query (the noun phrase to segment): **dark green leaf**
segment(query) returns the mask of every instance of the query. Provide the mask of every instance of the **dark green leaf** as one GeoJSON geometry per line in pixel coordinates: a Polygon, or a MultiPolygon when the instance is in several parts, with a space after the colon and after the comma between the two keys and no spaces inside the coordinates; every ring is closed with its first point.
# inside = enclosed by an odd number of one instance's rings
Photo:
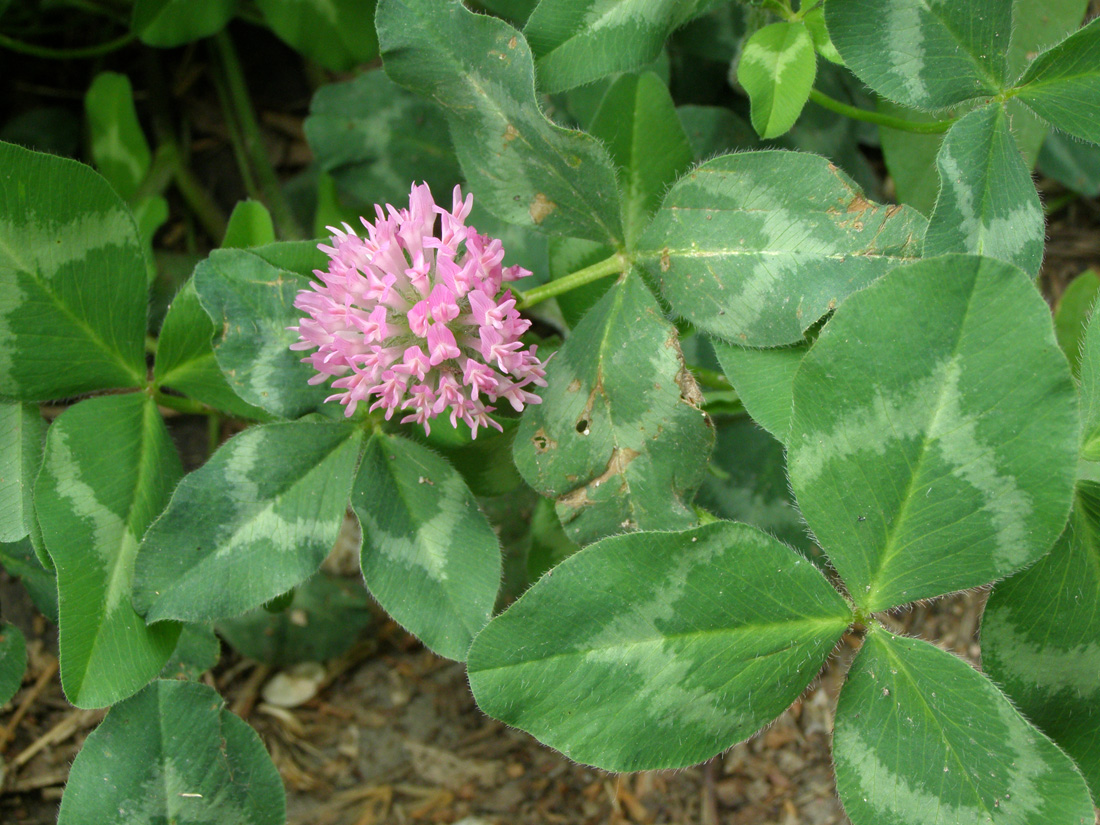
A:
{"type": "Polygon", "coordinates": [[[21,685],[27,662],[26,648],[24,636],[17,626],[5,622],[0,625],[0,706],[5,705],[15,694],[21,685]]]}
{"type": "Polygon", "coordinates": [[[149,629],[130,603],[139,539],[164,507],[183,469],[154,401],[141,393],[90,398],[66,410],[48,430],[42,469],[36,482],[35,501],[45,543],[57,570],[60,613],[59,634],[61,682],[69,702],[83,708],[107,706],[132,694],[156,676],[174,649],[180,630],[173,622],[149,629]]]}
{"type": "Polygon", "coordinates": [[[623,75],[609,88],[588,130],[606,145],[617,170],[622,202],[623,219],[627,246],[631,246],[659,207],[666,191],[691,165],[693,158],[690,144],[676,115],[676,109],[665,84],[652,71],[641,75],[623,75]]]}
{"type": "Polygon", "coordinates": [[[822,157],[794,152],[764,151],[721,156],[695,169],[674,185],[639,243],[639,254],[676,312],[703,330],[742,346],[776,346],[800,341],[804,331],[849,294],[867,285],[893,267],[916,257],[923,239],[925,219],[907,207],[884,207],[868,201],[849,179],[822,157]]]}
{"type": "Polygon", "coordinates": [[[750,98],[752,123],[757,133],[764,139],[774,138],[785,133],[794,125],[807,101],[816,75],[816,54],[809,30],[800,22],[781,22],[768,25],[758,30],[746,41],[737,64],[737,80],[750,98]]]}
{"type": "Polygon", "coordinates": [[[951,252],[970,253],[1003,260],[1036,277],[1042,260],[1045,234],[1043,211],[1029,171],[1009,130],[1008,117],[1003,105],[990,105],[971,113],[957,122],[946,135],[936,159],[940,182],[939,196],[925,236],[924,255],[928,257],[951,252]]]}
{"type": "Polygon", "coordinates": [[[1095,20],[1039,56],[1027,69],[1017,87],[1017,94],[1033,111],[1056,127],[1072,135],[1094,143],[1100,143],[1100,20],[1095,20]]]}
{"type": "Polygon", "coordinates": [[[369,591],[392,616],[438,654],[460,661],[464,660],[471,641],[489,619],[500,584],[501,562],[499,541],[460,475],[446,461],[428,449],[406,439],[378,433],[369,441],[352,491],[352,504],[363,530],[362,569],[369,591]]]}
{"type": "Polygon", "coordinates": [[[555,126],[542,114],[535,99],[532,56],[522,35],[503,21],[467,11],[458,0],[381,0],[376,20],[386,71],[399,84],[439,102],[446,109],[455,149],[472,191],[496,216],[513,223],[541,228],[545,232],[614,243],[623,237],[614,172],[606,151],[592,136],[555,126]]]}
{"type": "Polygon", "coordinates": [[[131,28],[145,44],[156,47],[167,48],[179,46],[217,33],[228,23],[236,6],[236,0],[135,0],[131,24],[131,28]]]}
{"type": "Polygon", "coordinates": [[[719,424],[711,468],[697,495],[697,503],[721,518],[750,524],[781,540],[820,566],[824,563],[822,554],[809,538],[803,521],[789,489],[783,447],[779,442],[745,416],[719,424]]]}
{"type": "Polygon", "coordinates": [[[934,821],[946,825],[1009,824],[1086,825],[1095,819],[1084,781],[1070,759],[1024,718],[992,683],[958,658],[920,640],[895,636],[876,626],[868,634],[843,687],[837,707],[833,744],[838,793],[854,825],[910,825],[934,821]]]}
{"type": "Polygon", "coordinates": [[[683,533],[641,533],[608,538],[564,560],[481,632],[469,654],[468,667],[472,691],[483,710],[509,724],[521,728],[575,760],[615,771],[680,767],[700,762],[750,735],[785,709],[815,676],[852,617],[843,600],[811,564],[774,539],[747,525],[718,522],[683,533]]]}
{"type": "Polygon", "coordinates": [[[548,388],[542,392],[543,403],[526,410],[516,437],[515,458],[518,468],[531,487],[556,500],[558,513],[570,539],[583,544],[622,530],[684,528],[696,522],[690,503],[703,475],[713,440],[712,424],[699,408],[703,399],[681,356],[675,329],[663,316],[659,306],[636,270],[614,287],[580,323],[547,368],[548,388]]]}
{"type": "Polygon", "coordinates": [[[718,154],[726,154],[739,149],[755,148],[759,143],[759,139],[753,130],[751,125],[725,107],[716,106],[685,105],[677,107],[676,113],[691,144],[695,160],[704,161],[718,154]]]}
{"type": "Polygon", "coordinates": [[[0,544],[0,564],[10,575],[19,579],[26,590],[36,608],[48,619],[56,625],[58,621],[58,599],[56,578],[54,572],[43,569],[29,538],[10,544],[0,544]]]}
{"type": "Polygon", "coordinates": [[[0,341],[0,395],[27,400],[59,399],[98,389],[141,386],[145,382],[144,341],[147,297],[145,264],[132,215],[107,182],[83,164],[0,143],[0,341]]]}
{"type": "Polygon", "coordinates": [[[375,0],[256,0],[261,13],[275,34],[304,56],[333,71],[345,71],[375,58],[379,52],[374,26],[375,0]]]}
{"type": "Polygon", "coordinates": [[[1038,159],[1039,170],[1045,175],[1052,178],[1072,190],[1087,197],[1100,197],[1100,148],[1091,144],[1085,144],[1058,133],[1050,134],[1044,143],[1038,159]]]}
{"type": "Polygon", "coordinates": [[[791,484],[807,522],[859,606],[873,611],[993,581],[1033,562],[1047,551],[1065,524],[1074,476],[1078,423],[1072,377],[1053,336],[1049,308],[1021,270],[996,260],[951,254],[899,268],[841,305],[801,364],[793,385],[794,404],[787,447],[791,484]]]}
{"type": "Polygon", "coordinates": [[[100,726],[89,735],[75,761],[61,803],[58,825],[158,825],[165,823],[213,823],[239,825],[283,825],[286,821],[285,793],[278,773],[256,732],[224,707],[224,700],[209,686],[189,681],[156,681],[136,696],[112,709],[100,726]]]}
{"type": "MultiPolygon", "coordinates": [[[[318,408],[330,393],[328,385],[309,385],[309,380],[317,373],[301,360],[301,354],[288,348],[299,338],[287,327],[296,326],[302,314],[292,306],[298,291],[308,288],[311,278],[267,260],[261,248],[250,250],[216,250],[195,269],[194,281],[199,300],[220,333],[214,347],[215,359],[233,391],[245,401],[282,418],[295,418],[318,408]]],[[[277,249],[284,245],[278,244],[266,249],[277,249]]]]}
{"type": "Polygon", "coordinates": [[[921,109],[939,109],[975,97],[999,93],[1005,85],[1013,0],[830,0],[825,6],[826,23],[834,44],[846,64],[867,85],[888,99],[921,109]]]}
{"type": "Polygon", "coordinates": [[[260,608],[237,618],[220,621],[217,626],[218,633],[241,654],[274,667],[284,667],[306,661],[323,662],[341,655],[355,643],[359,635],[369,624],[372,618],[367,595],[360,582],[333,578],[321,572],[294,590],[292,601],[287,609],[275,614],[260,608]]]}
{"type": "Polygon", "coordinates": [[[182,480],[165,512],[144,537],[138,557],[134,586],[134,605],[150,623],[170,619],[205,622],[241,614],[289,590],[313,574],[334,545],[346,507],[361,440],[361,431],[341,423],[304,421],[261,425],[249,429],[224,444],[205,465],[182,480]]]}
{"type": "Polygon", "coordinates": [[[221,653],[220,644],[212,629],[206,625],[184,623],[176,647],[168,661],[162,669],[159,678],[164,679],[184,679],[194,681],[198,680],[202,674],[216,665],[221,653]]]}
{"type": "Polygon", "coordinates": [[[462,177],[447,132],[446,120],[439,107],[412,94],[396,84],[380,69],[369,71],[350,81],[323,86],[315,94],[305,126],[306,135],[322,169],[332,175],[340,189],[366,204],[400,203],[407,200],[412,181],[426,181],[438,199],[446,203],[451,189],[462,177]]]}
{"type": "Polygon", "coordinates": [[[47,424],[33,405],[0,401],[0,543],[16,542],[29,534],[34,517],[32,495],[35,477],[41,465],[43,445],[47,424]]]}

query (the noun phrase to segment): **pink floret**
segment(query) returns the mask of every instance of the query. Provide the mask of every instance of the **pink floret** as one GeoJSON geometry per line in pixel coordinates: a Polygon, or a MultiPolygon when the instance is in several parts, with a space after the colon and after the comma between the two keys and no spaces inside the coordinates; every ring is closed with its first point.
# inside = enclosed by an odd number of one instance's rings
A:
{"type": "Polygon", "coordinates": [[[501,426],[489,416],[492,401],[504,400],[517,411],[542,400],[528,389],[530,385],[546,386],[544,366],[534,346],[525,348],[519,338],[531,325],[515,309],[516,300],[503,284],[531,274],[520,266],[502,267],[505,254],[502,243],[466,225],[473,201],[456,186],[450,211],[436,205],[427,184],[412,185],[408,209],[376,206],[374,223],[361,219],[368,237],[360,238],[350,226],[332,227],[329,243],[318,245],[331,258],[328,270],[314,272],[319,280],[298,294],[294,305],[307,315],[294,330],[300,337],[291,350],[316,350],[302,359],[317,371],[310,384],[332,380],[333,396],[351,416],[360,402],[370,402],[370,410],[381,409],[389,420],[395,412],[405,412],[401,423],[418,422],[430,433],[430,419],[446,413],[453,425],[463,420],[475,438],[480,428],[501,426]],[[434,234],[438,215],[441,223],[439,236],[434,234]]]}

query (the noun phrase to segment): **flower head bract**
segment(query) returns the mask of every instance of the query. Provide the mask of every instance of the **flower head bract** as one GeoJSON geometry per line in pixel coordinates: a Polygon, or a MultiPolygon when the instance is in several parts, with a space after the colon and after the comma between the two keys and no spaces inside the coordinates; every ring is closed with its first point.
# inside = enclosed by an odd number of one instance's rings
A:
{"type": "Polygon", "coordinates": [[[502,267],[504,252],[501,241],[480,234],[465,222],[474,201],[455,186],[451,211],[436,205],[427,184],[413,185],[408,209],[375,206],[376,221],[361,219],[367,234],[362,238],[346,223],[342,229],[331,227],[331,244],[318,245],[331,258],[327,271],[315,270],[320,282],[298,293],[294,306],[308,314],[294,329],[301,339],[290,348],[315,351],[303,359],[319,372],[309,383],[320,383],[334,377],[331,387],[340,391],[325,400],[340,400],[350,417],[359,403],[373,399],[370,410],[383,409],[388,420],[396,412],[404,412],[401,423],[416,421],[430,433],[429,419],[448,412],[452,426],[465,421],[475,438],[480,426],[502,427],[488,415],[501,398],[518,411],[541,400],[528,387],[547,384],[536,346],[524,347],[519,338],[531,324],[517,312],[511,291],[501,291],[504,283],[531,274],[520,266],[502,267]],[[438,215],[441,233],[434,234],[438,215]]]}

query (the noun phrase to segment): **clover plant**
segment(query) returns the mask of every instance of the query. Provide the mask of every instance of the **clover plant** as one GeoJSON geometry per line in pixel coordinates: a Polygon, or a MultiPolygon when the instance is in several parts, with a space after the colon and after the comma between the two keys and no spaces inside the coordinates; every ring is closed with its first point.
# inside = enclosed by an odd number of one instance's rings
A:
{"type": "MultiPolygon", "coordinates": [[[[308,595],[348,513],[361,529],[360,572],[378,604],[436,654],[466,663],[477,705],[577,761],[615,772],[683,767],[707,760],[769,724],[810,686],[844,636],[862,640],[839,693],[833,738],[837,793],[854,824],[1093,823],[1100,778],[1100,319],[1090,313],[1096,277],[1066,297],[1057,332],[1036,280],[1044,254],[1044,210],[1030,173],[1044,140],[1055,177],[1087,182],[1100,138],[1100,20],[1081,26],[1085,2],[1014,0],[772,0],[743,4],[709,0],[398,0],[317,2],[136,0],[123,42],[163,48],[209,37],[256,196],[226,219],[208,202],[170,134],[149,145],[126,76],[101,72],[86,97],[94,166],[0,142],[0,533],[4,559],[58,621],[61,687],[77,708],[112,708],[77,757],[60,807],[60,823],[285,822],[284,790],[259,738],[197,675],[217,658],[216,624],[230,640],[249,637],[239,616],[308,595]],[[381,56],[381,66],[318,89],[305,130],[317,158],[318,240],[309,240],[254,136],[257,126],[227,24],[236,13],[269,29],[309,59],[341,71],[381,56]],[[980,586],[992,587],[981,628],[981,670],[929,642],[894,633],[883,617],[913,603],[980,586]],[[167,217],[166,182],[172,179],[218,247],[199,261],[161,319],[149,316],[153,234],[167,217]],[[165,413],[238,422],[201,465],[185,474],[165,413]],[[726,61],[734,106],[688,100],[701,55],[726,61]],[[880,144],[899,202],[888,203],[855,140],[880,144]]],[[[26,661],[22,634],[6,625],[0,635],[0,700],[17,691],[26,661]]]]}

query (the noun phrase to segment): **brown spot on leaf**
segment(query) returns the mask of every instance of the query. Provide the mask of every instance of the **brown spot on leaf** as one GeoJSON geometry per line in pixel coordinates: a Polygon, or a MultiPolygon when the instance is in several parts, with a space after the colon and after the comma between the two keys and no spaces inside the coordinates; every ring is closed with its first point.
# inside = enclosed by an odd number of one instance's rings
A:
{"type": "MultiPolygon", "coordinates": [[[[846,211],[849,213],[857,213],[862,214],[869,209],[873,209],[874,205],[860,194],[856,194],[849,203],[846,211]]],[[[863,228],[860,224],[858,228],[863,228]]]]}
{"type": "Polygon", "coordinates": [[[686,366],[682,366],[676,376],[675,380],[680,389],[680,396],[682,400],[696,408],[701,408],[705,400],[692,373],[686,366]]]}
{"type": "Polygon", "coordinates": [[[509,49],[515,49],[518,42],[517,37],[513,35],[510,39],[507,44],[509,49]]]}
{"type": "Polygon", "coordinates": [[[529,213],[533,222],[539,226],[545,219],[549,215],[557,208],[557,204],[549,200],[543,193],[538,193],[532,201],[529,207],[529,213]]]}
{"type": "Polygon", "coordinates": [[[612,452],[604,472],[590,481],[585,485],[565,494],[558,499],[559,504],[571,510],[578,510],[594,503],[588,496],[589,490],[595,490],[616,476],[622,476],[630,465],[641,453],[633,449],[616,447],[612,452]]]}
{"type": "Polygon", "coordinates": [[[574,379],[567,387],[567,392],[577,392],[581,387],[581,383],[579,379],[574,379]]]}
{"type": "Polygon", "coordinates": [[[543,428],[539,428],[532,437],[532,442],[537,453],[544,453],[557,447],[557,442],[549,437],[543,428]]]}
{"type": "Polygon", "coordinates": [[[667,247],[662,250],[660,258],[659,265],[661,272],[668,272],[671,266],[670,251],[668,247],[667,247]]]}
{"type": "Polygon", "coordinates": [[[503,138],[504,142],[506,145],[518,137],[519,133],[512,124],[509,123],[506,127],[503,138]]]}
{"type": "Polygon", "coordinates": [[[898,204],[888,205],[885,211],[885,218],[888,219],[892,217],[896,214],[902,209],[902,205],[898,204]]]}

